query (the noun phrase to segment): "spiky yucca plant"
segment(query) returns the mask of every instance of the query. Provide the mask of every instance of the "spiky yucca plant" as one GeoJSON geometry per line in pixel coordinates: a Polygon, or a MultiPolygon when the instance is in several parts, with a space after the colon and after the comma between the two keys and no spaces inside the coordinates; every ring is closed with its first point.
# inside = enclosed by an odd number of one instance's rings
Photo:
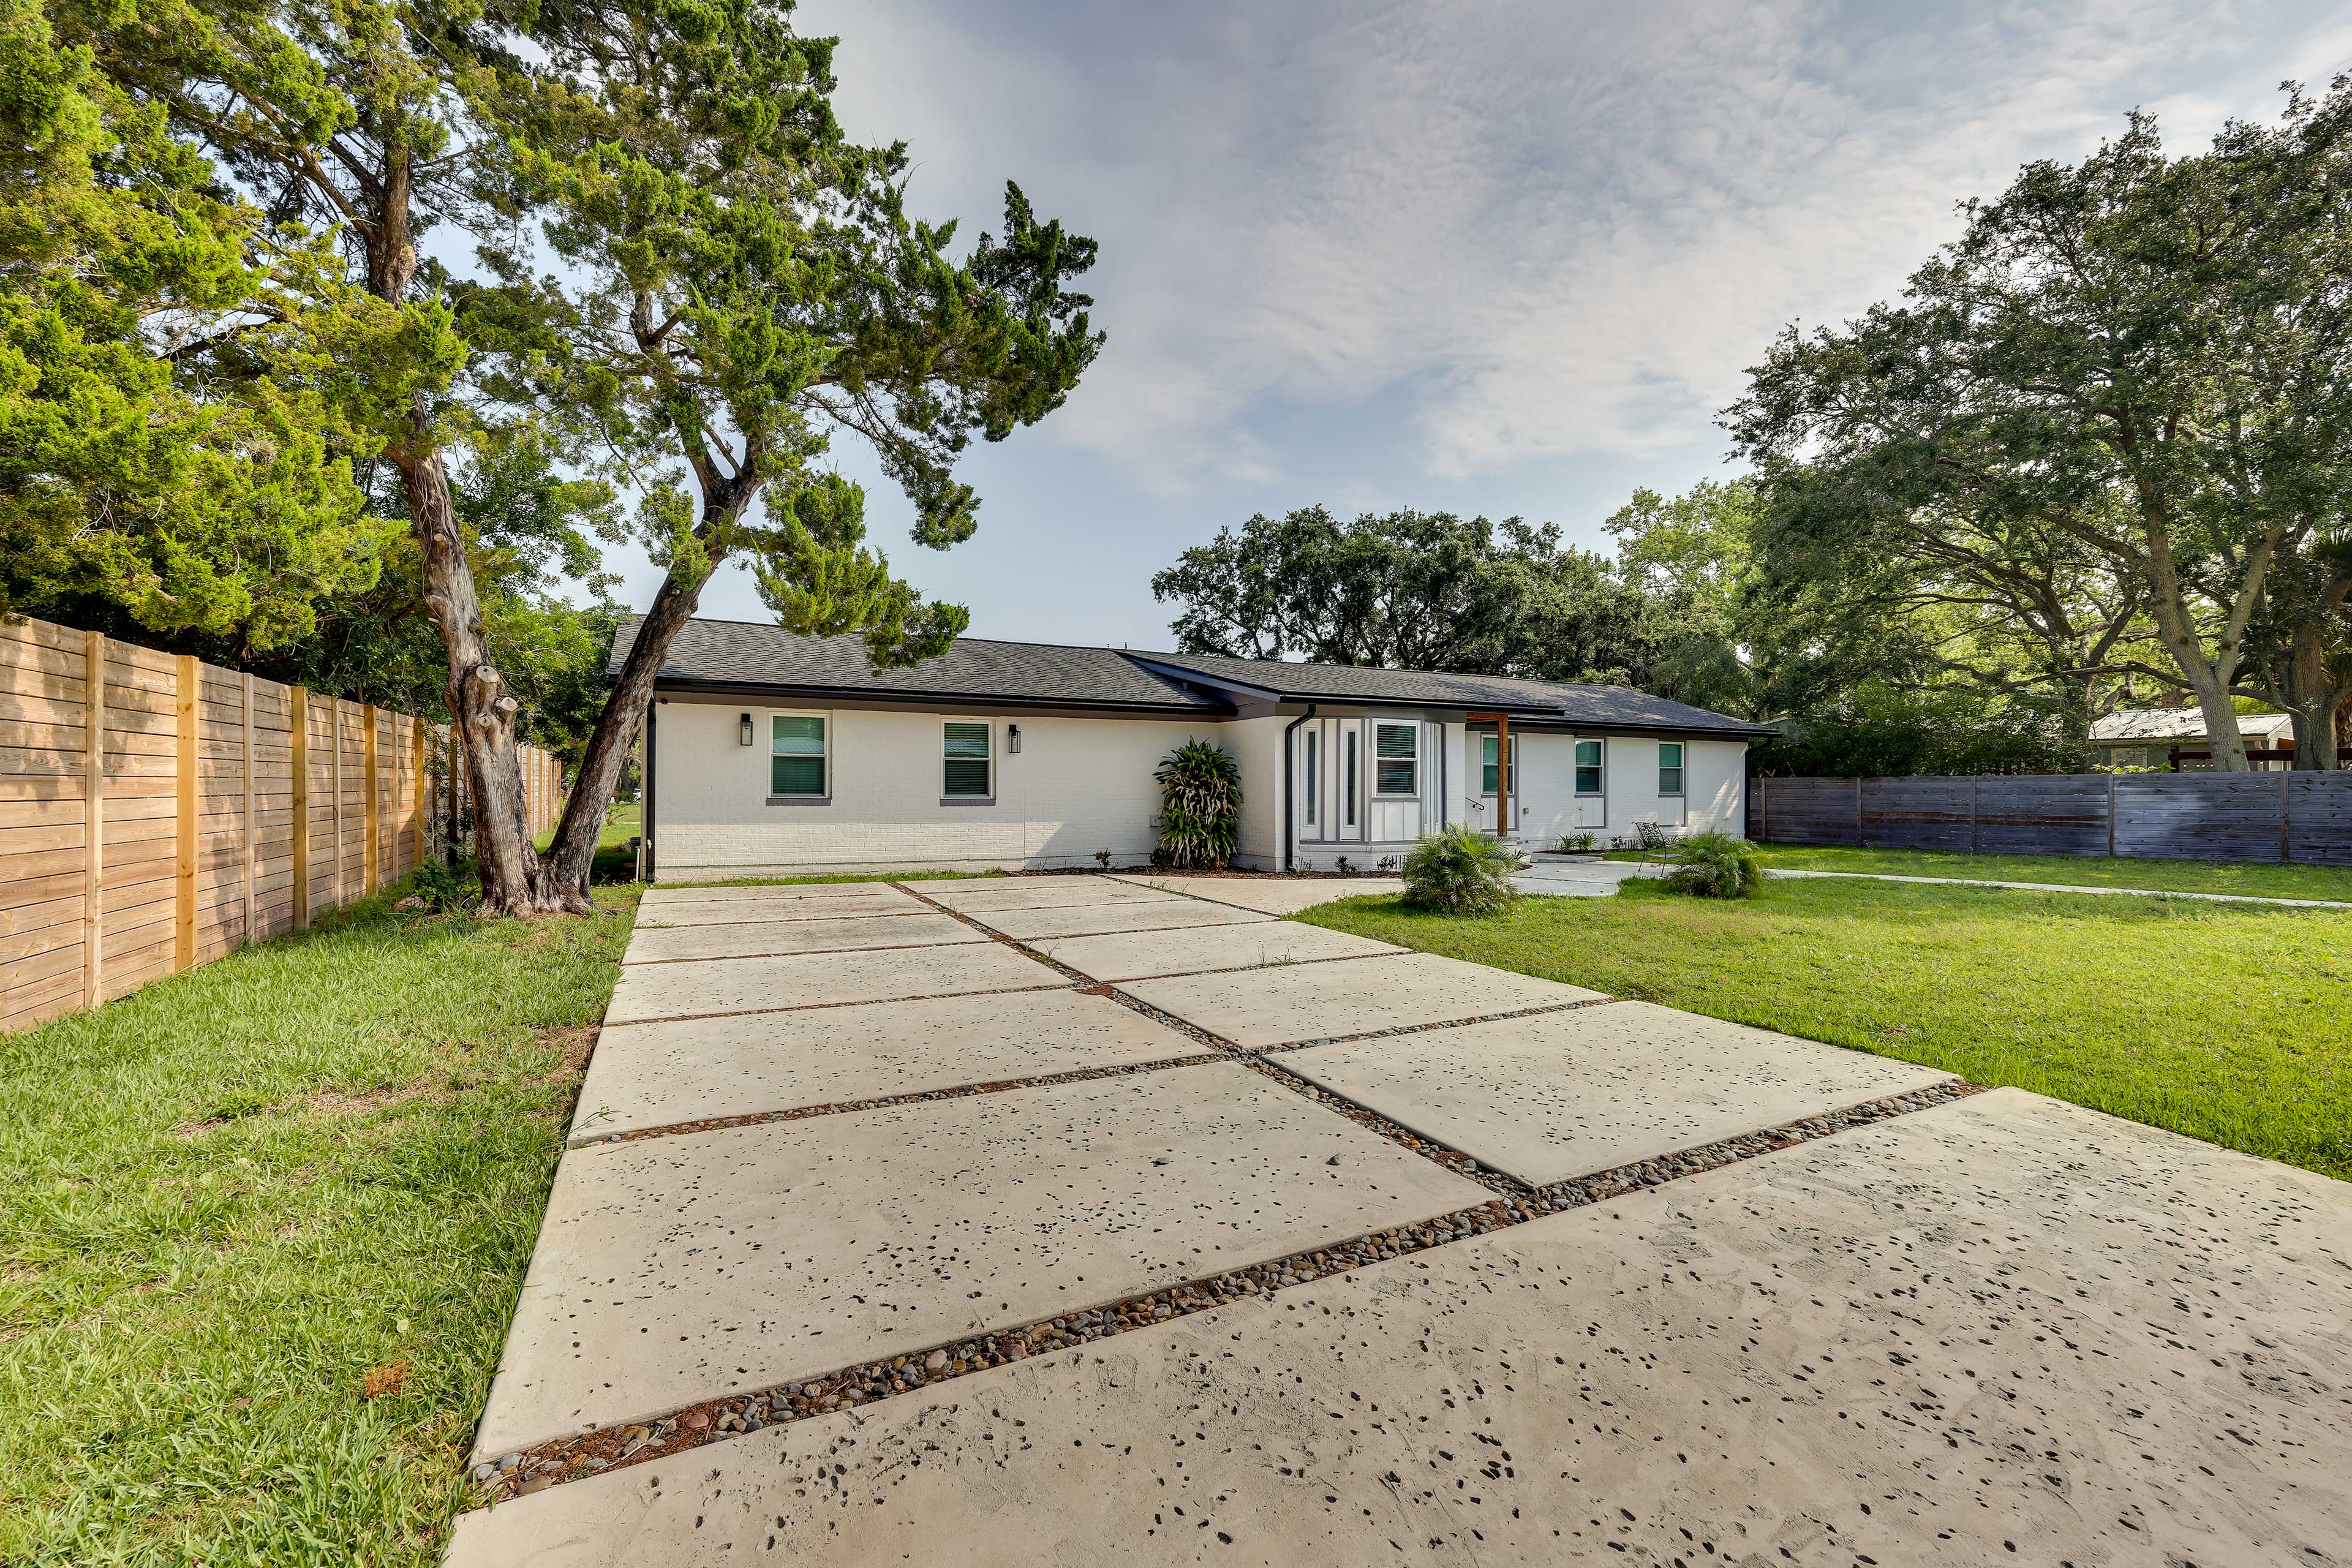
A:
{"type": "Polygon", "coordinates": [[[1756,847],[1746,839],[1716,829],[1676,839],[1670,852],[1675,866],[1663,879],[1669,889],[1699,897],[1746,898],[1758,896],[1762,890],[1763,877],[1756,847]]]}
{"type": "Polygon", "coordinates": [[[1162,809],[1154,825],[1160,837],[1154,862],[1174,869],[1221,868],[1229,862],[1236,847],[1242,793],[1240,770],[1235,759],[1212,742],[1192,738],[1166,756],[1154,774],[1162,790],[1162,809]]]}

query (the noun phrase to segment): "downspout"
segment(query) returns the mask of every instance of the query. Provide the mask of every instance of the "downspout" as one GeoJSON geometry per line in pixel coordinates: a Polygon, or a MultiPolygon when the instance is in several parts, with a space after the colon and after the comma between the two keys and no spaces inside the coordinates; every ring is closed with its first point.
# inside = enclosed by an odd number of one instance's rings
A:
{"type": "Polygon", "coordinates": [[[656,816],[656,761],[657,753],[656,718],[660,699],[649,700],[646,726],[646,756],[644,773],[644,802],[641,823],[641,836],[643,850],[644,880],[650,885],[657,877],[655,832],[656,816]]]}
{"type": "Polygon", "coordinates": [[[1286,727],[1284,735],[1285,756],[1284,766],[1284,818],[1280,870],[1286,874],[1293,868],[1295,826],[1296,818],[1294,796],[1295,748],[1292,743],[1296,730],[1316,715],[1318,704],[1310,702],[1306,711],[1286,727]]]}

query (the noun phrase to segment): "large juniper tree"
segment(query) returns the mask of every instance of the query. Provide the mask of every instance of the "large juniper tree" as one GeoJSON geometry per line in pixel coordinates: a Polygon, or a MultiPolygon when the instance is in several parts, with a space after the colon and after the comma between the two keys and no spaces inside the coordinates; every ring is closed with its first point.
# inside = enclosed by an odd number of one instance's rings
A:
{"type": "Polygon", "coordinates": [[[1082,296],[1063,286],[1093,263],[1095,244],[1035,218],[1018,187],[1007,186],[1003,229],[952,260],[953,226],[917,222],[905,210],[906,148],[863,148],[845,139],[831,110],[833,41],[795,36],[789,0],[736,0],[700,8],[590,0],[549,5],[533,32],[544,66],[502,70],[494,110],[516,149],[510,188],[516,210],[546,214],[540,234],[569,270],[531,292],[524,248],[503,256],[507,395],[582,410],[614,453],[646,476],[640,532],[667,573],[618,674],[544,865],[533,869],[532,902],[582,907],[603,810],[668,650],[712,571],[741,560],[783,626],[808,634],[864,633],[876,666],[905,665],[943,650],[967,622],[961,607],[925,603],[866,542],[862,490],[823,465],[837,431],[866,440],[917,507],[916,542],[943,549],[972,534],[977,500],[952,466],[973,435],[997,440],[1057,407],[1100,348],[1082,296]]]}

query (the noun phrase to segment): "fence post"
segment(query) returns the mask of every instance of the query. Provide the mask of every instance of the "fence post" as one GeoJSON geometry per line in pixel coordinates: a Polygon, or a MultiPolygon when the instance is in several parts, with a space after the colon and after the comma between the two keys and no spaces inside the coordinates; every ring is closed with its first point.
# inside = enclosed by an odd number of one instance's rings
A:
{"type": "Polygon", "coordinates": [[[289,687],[289,713],[291,721],[294,898],[292,914],[295,930],[307,930],[310,922],[310,858],[311,830],[309,787],[309,710],[307,689],[298,685],[289,687]]]}
{"type": "Polygon", "coordinates": [[[363,865],[362,881],[362,897],[373,893],[378,885],[380,838],[379,817],[380,805],[378,709],[370,703],[362,709],[364,730],[362,747],[363,783],[362,787],[364,822],[362,838],[363,865]]]}
{"type": "Polygon", "coordinates": [[[2111,771],[2107,776],[2107,852],[2110,858],[2116,856],[2117,800],[2117,775],[2111,771]]]}
{"type": "Polygon", "coordinates": [[[428,728],[422,717],[411,717],[412,743],[415,758],[415,788],[412,803],[412,829],[415,838],[415,858],[412,868],[423,866],[427,852],[427,827],[431,816],[427,791],[428,782],[426,740],[428,728]]]}
{"type": "Polygon", "coordinates": [[[92,630],[84,634],[86,702],[84,774],[85,855],[83,938],[84,1005],[95,1007],[101,999],[103,974],[102,931],[103,870],[103,809],[104,789],[103,738],[105,724],[104,668],[106,637],[92,630]]]}
{"type": "Polygon", "coordinates": [[[333,908],[341,909],[347,902],[344,847],[345,814],[345,787],[343,775],[342,718],[343,700],[331,697],[330,709],[332,717],[331,763],[331,784],[334,816],[333,865],[333,908]]]}
{"type": "Polygon", "coordinates": [[[249,942],[258,940],[257,922],[257,879],[260,855],[258,836],[256,767],[256,718],[254,699],[255,679],[250,670],[243,673],[242,757],[244,794],[243,941],[249,942]]]}
{"type": "Polygon", "coordinates": [[[2294,773],[2291,768],[2279,773],[2280,786],[2280,859],[2283,864],[2291,862],[2291,797],[2290,783],[2294,773]]]}
{"type": "Polygon", "coordinates": [[[198,660],[191,654],[177,658],[177,783],[175,806],[175,910],[173,970],[183,972],[194,964],[196,922],[199,800],[198,792],[198,716],[200,680],[198,660]]]}
{"type": "Polygon", "coordinates": [[[1980,786],[1980,775],[1970,775],[1970,850],[1972,854],[1978,852],[1979,843],[1979,829],[1980,786]]]}
{"type": "Polygon", "coordinates": [[[1856,842],[1857,847],[1866,847],[1864,815],[1864,781],[1862,777],[1856,776],[1854,792],[1856,842]]]}

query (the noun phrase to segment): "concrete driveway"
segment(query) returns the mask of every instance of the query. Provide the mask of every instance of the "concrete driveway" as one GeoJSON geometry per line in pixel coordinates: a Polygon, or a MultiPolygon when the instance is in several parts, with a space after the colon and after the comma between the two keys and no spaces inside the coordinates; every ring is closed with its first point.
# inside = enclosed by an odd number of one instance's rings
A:
{"type": "Polygon", "coordinates": [[[476,1450],[501,1500],[459,1521],[453,1564],[1325,1563],[2352,1563],[2352,1187],[2008,1089],[1982,1095],[1934,1071],[1284,921],[1317,885],[1238,879],[1038,878],[650,892],[595,1055],[476,1450]]]}

